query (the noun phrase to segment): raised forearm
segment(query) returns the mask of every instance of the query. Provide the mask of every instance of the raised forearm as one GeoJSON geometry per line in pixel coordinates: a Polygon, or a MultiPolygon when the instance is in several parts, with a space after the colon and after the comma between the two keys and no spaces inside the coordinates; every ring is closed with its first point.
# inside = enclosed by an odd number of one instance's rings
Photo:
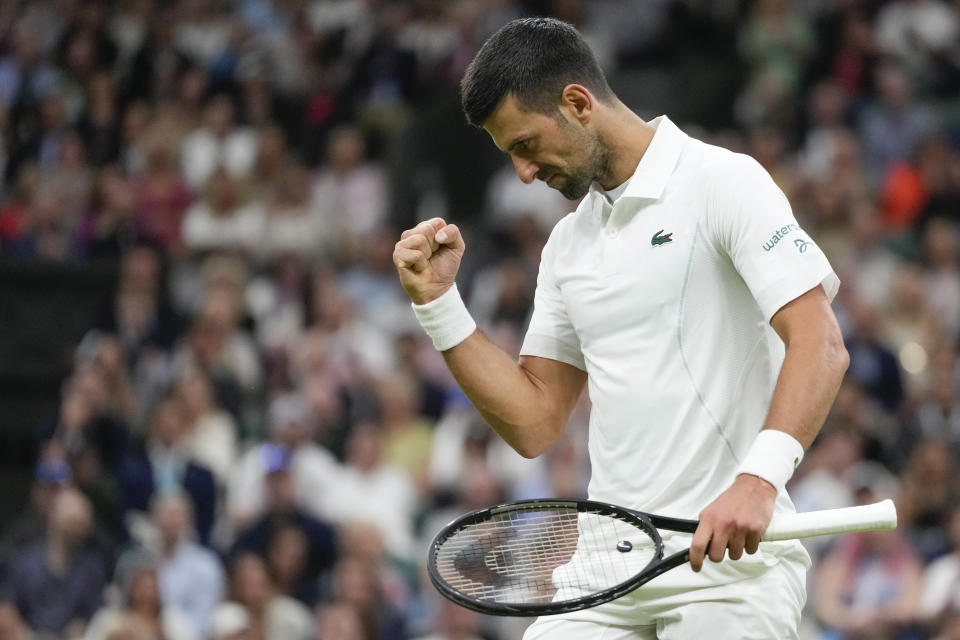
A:
{"type": "Polygon", "coordinates": [[[542,358],[522,358],[517,362],[488,340],[476,327],[457,291],[454,281],[466,246],[456,225],[449,225],[438,217],[404,231],[395,247],[393,257],[401,283],[413,302],[415,314],[437,349],[442,352],[449,368],[465,393],[489,424],[521,455],[534,457],[546,450],[559,436],[586,380],[584,372],[568,364],[542,358]]]}

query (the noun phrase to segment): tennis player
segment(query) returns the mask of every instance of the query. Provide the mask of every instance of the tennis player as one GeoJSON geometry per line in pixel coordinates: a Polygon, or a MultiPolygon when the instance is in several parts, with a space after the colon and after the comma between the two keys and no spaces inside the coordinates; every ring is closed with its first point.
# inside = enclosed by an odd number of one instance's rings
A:
{"type": "Polygon", "coordinates": [[[542,253],[533,312],[518,362],[497,348],[477,329],[453,282],[466,246],[456,225],[432,218],[403,233],[392,256],[417,316],[472,403],[505,440],[526,457],[539,456],[557,440],[585,383],[593,404],[589,428],[590,498],[655,513],[702,520],[693,538],[676,535],[664,541],[667,554],[692,545],[690,565],[670,571],[623,598],[592,609],[538,619],[526,632],[526,639],[796,639],[809,558],[798,542],[759,543],[773,514],[795,510],[784,486],[820,429],[849,361],[830,303],[840,284],[824,254],[798,225],[783,194],[755,160],[690,138],[664,115],[646,123],[615,97],[584,40],[571,26],[548,18],[513,20],[483,45],[461,80],[461,99],[468,121],[487,130],[497,147],[511,156],[519,177],[528,184],[538,178],[581,205],[556,225],[542,253]]]}

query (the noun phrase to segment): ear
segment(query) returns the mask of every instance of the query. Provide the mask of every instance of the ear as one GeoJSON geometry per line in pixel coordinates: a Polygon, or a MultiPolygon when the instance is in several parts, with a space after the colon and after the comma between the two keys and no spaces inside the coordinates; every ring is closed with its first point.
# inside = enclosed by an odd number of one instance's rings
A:
{"type": "Polygon", "coordinates": [[[595,105],[595,99],[588,89],[578,84],[571,84],[564,87],[561,96],[560,107],[562,111],[566,111],[569,117],[579,121],[583,126],[591,120],[595,105]]]}

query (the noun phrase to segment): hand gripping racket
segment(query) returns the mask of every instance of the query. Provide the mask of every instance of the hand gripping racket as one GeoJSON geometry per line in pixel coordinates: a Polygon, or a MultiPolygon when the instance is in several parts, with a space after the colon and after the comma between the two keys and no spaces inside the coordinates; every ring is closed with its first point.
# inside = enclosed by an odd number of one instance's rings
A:
{"type": "MultiPolygon", "coordinates": [[[[571,500],[527,500],[474,511],[457,519],[444,528],[431,543],[427,568],[433,584],[445,597],[465,607],[487,614],[514,616],[539,616],[581,610],[615,599],[689,560],[689,549],[664,558],[660,529],[693,534],[699,522],[660,516],[593,501],[571,500]]],[[[890,499],[870,505],[776,516],[762,537],[765,542],[859,531],[895,529],[898,515],[890,499]]]]}

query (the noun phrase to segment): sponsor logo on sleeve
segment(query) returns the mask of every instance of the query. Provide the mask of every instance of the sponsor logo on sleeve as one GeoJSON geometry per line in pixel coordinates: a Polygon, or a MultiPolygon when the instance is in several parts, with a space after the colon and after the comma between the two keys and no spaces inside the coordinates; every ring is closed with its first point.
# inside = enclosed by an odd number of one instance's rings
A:
{"type": "MultiPolygon", "coordinates": [[[[768,252],[778,245],[784,239],[793,232],[801,230],[799,224],[792,223],[775,230],[772,236],[763,243],[763,249],[768,252]]],[[[801,254],[805,252],[814,244],[808,240],[799,238],[794,240],[794,244],[801,254]]]]}

